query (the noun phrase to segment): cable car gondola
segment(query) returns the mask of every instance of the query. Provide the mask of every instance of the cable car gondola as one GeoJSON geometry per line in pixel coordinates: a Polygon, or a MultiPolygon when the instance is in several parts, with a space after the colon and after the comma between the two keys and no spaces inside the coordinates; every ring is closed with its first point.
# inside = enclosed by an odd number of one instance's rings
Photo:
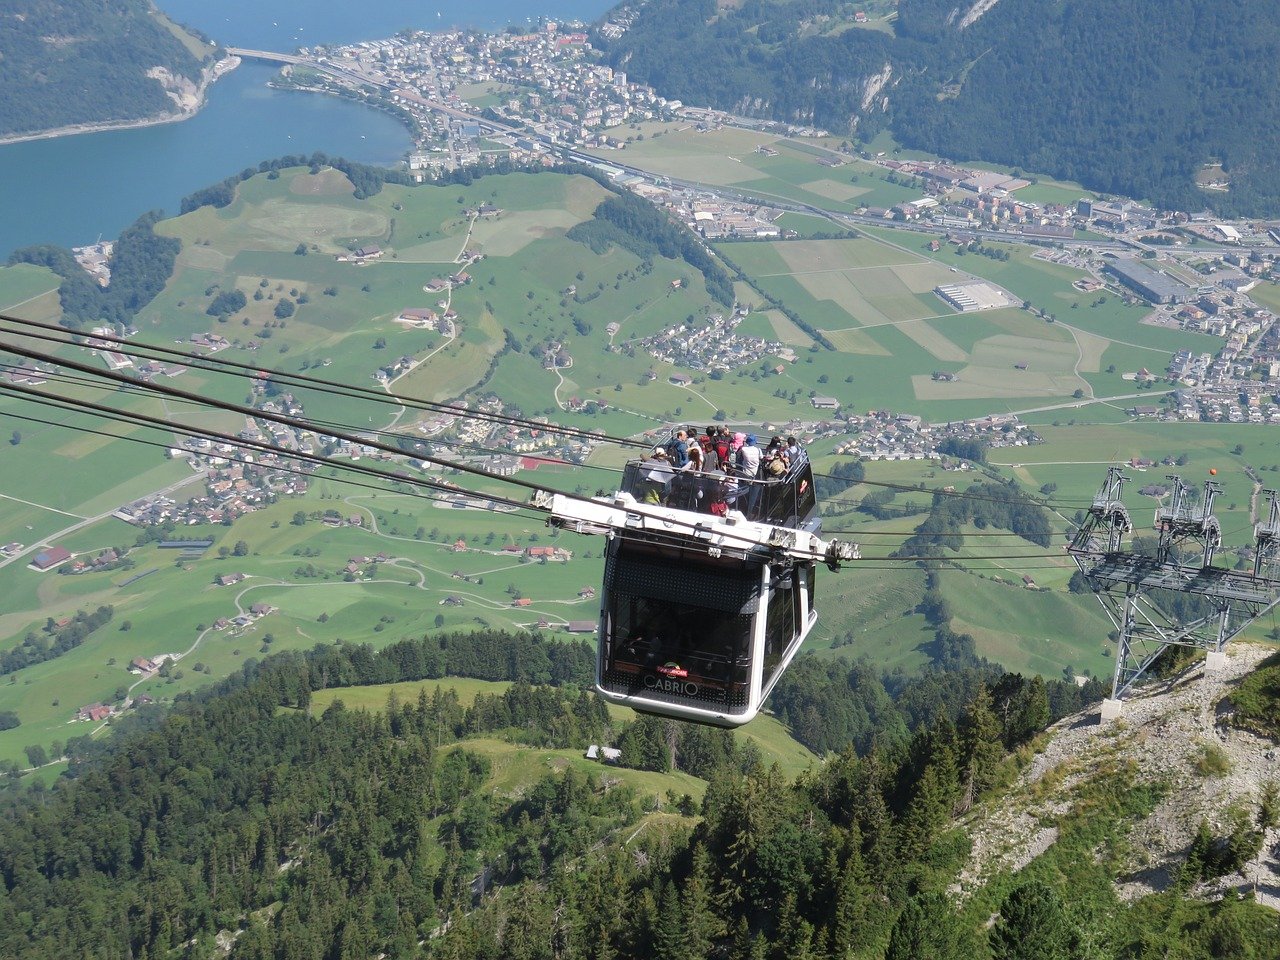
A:
{"type": "Polygon", "coordinates": [[[627,462],[618,492],[586,501],[561,494],[546,494],[534,502],[549,509],[549,523],[578,532],[608,536],[599,623],[595,690],[606,700],[647,713],[724,727],[737,727],[753,719],[815,624],[815,569],[819,560],[834,569],[859,555],[855,544],[821,540],[811,465],[803,455],[781,477],[753,481],[714,471],[709,473],[675,470],[660,458],[627,462]]]}

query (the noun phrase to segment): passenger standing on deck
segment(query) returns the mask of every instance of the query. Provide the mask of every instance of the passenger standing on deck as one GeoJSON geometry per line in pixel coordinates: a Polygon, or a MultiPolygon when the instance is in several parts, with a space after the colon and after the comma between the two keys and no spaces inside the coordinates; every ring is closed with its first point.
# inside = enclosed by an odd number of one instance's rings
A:
{"type": "Polygon", "coordinates": [[[746,435],[743,445],[739,450],[737,456],[737,465],[739,474],[748,482],[748,488],[745,499],[745,512],[748,518],[754,518],[759,498],[759,486],[758,482],[761,460],[761,450],[756,444],[755,434],[746,435]]]}
{"type": "Polygon", "coordinates": [[[708,426],[706,435],[698,439],[703,451],[703,470],[708,472],[714,470],[720,469],[721,463],[717,448],[717,432],[715,426],[708,426]]]}
{"type": "Polygon", "coordinates": [[[737,456],[737,463],[740,475],[748,479],[758,479],[762,452],[756,444],[756,436],[752,434],[745,437],[743,445],[739,450],[737,456]]]}
{"type": "Polygon", "coordinates": [[[704,454],[701,446],[696,442],[690,442],[688,449],[688,462],[684,468],[685,470],[693,472],[702,472],[704,468],[704,454]]]}
{"type": "Polygon", "coordinates": [[[787,437],[786,454],[789,466],[798,463],[803,454],[799,443],[795,435],[787,437]]]}
{"type": "Polygon", "coordinates": [[[732,465],[731,458],[733,450],[732,436],[726,426],[721,425],[715,438],[715,447],[720,467],[728,473],[732,465]]]}
{"type": "Polygon", "coordinates": [[[705,479],[704,488],[705,495],[701,506],[708,512],[716,516],[724,517],[727,513],[729,508],[727,497],[729,492],[726,475],[718,469],[704,474],[705,479]]]}
{"type": "Polygon", "coordinates": [[[682,428],[676,431],[675,437],[665,445],[672,468],[679,470],[684,468],[688,462],[688,433],[682,428]]]}

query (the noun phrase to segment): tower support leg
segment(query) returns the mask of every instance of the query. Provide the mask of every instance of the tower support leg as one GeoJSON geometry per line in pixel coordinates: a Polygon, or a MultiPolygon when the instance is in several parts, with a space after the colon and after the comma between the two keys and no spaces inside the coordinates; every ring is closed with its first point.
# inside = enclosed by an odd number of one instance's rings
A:
{"type": "Polygon", "coordinates": [[[1219,611],[1219,615],[1217,635],[1213,648],[1207,651],[1206,656],[1205,669],[1206,673],[1220,670],[1225,667],[1226,659],[1225,648],[1229,633],[1230,608],[1224,605],[1219,611]]]}

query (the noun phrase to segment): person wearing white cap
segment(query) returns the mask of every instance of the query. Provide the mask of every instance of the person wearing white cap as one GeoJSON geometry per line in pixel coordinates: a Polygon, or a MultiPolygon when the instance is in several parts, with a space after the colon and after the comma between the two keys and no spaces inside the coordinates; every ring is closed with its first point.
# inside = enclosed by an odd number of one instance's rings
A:
{"type": "Polygon", "coordinates": [[[674,475],[666,450],[659,446],[654,448],[651,458],[645,464],[646,468],[643,477],[645,484],[642,500],[647,503],[662,503],[665,499],[667,487],[674,475]]]}

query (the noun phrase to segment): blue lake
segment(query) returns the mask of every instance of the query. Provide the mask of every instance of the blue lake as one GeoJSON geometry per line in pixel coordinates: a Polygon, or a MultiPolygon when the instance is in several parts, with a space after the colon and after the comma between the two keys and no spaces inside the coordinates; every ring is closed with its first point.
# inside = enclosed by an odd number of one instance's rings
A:
{"type": "MultiPolygon", "coordinates": [[[[77,245],[114,236],[143,212],[157,208],[176,214],[181,197],[263,160],[284,154],[320,151],[368,163],[390,164],[399,160],[412,144],[401,123],[374,109],[329,96],[272,90],[265,85],[275,72],[271,67],[246,63],[213,86],[205,108],[190,120],[151,127],[79,135],[0,146],[0,259],[21,246],[39,243],[77,245]]],[[[525,20],[534,9],[527,3],[391,0],[356,5],[329,0],[161,0],[160,6],[174,18],[227,45],[284,50],[315,43],[351,42],[388,36],[403,28],[443,29],[452,24],[491,28],[525,20]]],[[[545,15],[594,20],[610,6],[600,0],[561,0],[545,15]]]]}

